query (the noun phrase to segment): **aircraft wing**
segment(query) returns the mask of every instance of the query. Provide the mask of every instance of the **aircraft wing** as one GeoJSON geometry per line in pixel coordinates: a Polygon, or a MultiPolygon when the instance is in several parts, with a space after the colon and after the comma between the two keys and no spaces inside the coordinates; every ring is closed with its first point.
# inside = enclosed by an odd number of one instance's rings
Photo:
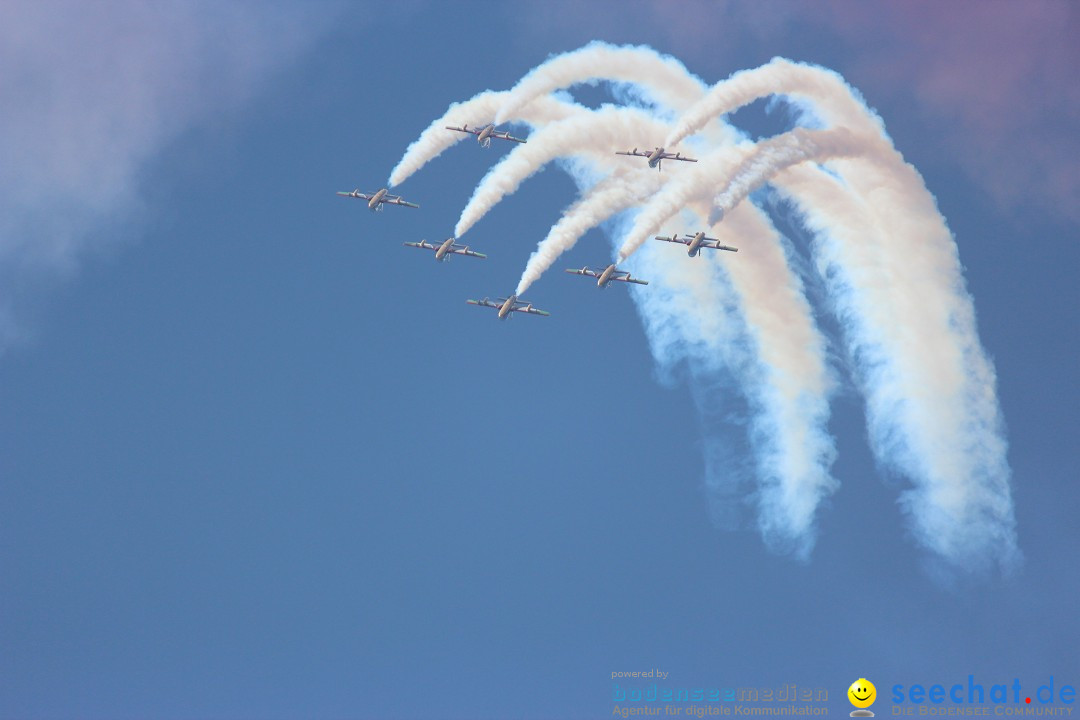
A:
{"type": "Polygon", "coordinates": [[[516,304],[513,311],[539,315],[544,316],[550,316],[549,312],[534,308],[527,304],[521,304],[520,306],[516,304]]]}
{"type": "Polygon", "coordinates": [[[346,192],[338,191],[336,194],[340,196],[348,197],[352,197],[360,199],[369,200],[371,199],[372,195],[370,194],[361,193],[357,191],[350,192],[346,192]]]}
{"type": "Polygon", "coordinates": [[[677,234],[671,237],[661,236],[655,236],[656,241],[657,240],[685,245],[689,245],[692,241],[692,238],[679,238],[677,234]]]}
{"type": "Polygon", "coordinates": [[[681,161],[696,162],[699,160],[683,156],[678,153],[668,153],[666,152],[662,154],[661,159],[677,160],[681,161]]]}
{"type": "Polygon", "coordinates": [[[702,245],[702,246],[714,249],[737,252],[737,248],[721,244],[719,240],[710,238],[706,238],[702,245]]]}
{"type": "Polygon", "coordinates": [[[439,246],[435,245],[426,243],[426,241],[422,241],[418,242],[404,242],[403,245],[406,246],[433,250],[437,250],[439,246]]]}
{"type": "Polygon", "coordinates": [[[417,204],[405,201],[399,196],[395,196],[391,198],[385,198],[381,201],[384,203],[403,206],[415,208],[419,208],[419,205],[417,204]]]}
{"type": "Polygon", "coordinates": [[[455,243],[451,246],[450,251],[451,253],[486,259],[487,255],[469,250],[467,246],[462,246],[455,243]]]}
{"type": "MultiPolygon", "coordinates": [[[[512,311],[545,316],[550,316],[550,313],[532,307],[530,303],[519,301],[515,301],[512,311]]],[[[497,309],[500,309],[507,298],[498,298],[493,302],[490,298],[485,298],[481,300],[476,300],[470,299],[466,301],[469,304],[497,309]]]]}
{"type": "Polygon", "coordinates": [[[618,155],[634,156],[641,157],[648,157],[649,153],[644,152],[640,151],[635,147],[632,151],[616,151],[617,156],[618,155]]]}
{"type": "Polygon", "coordinates": [[[492,137],[494,137],[519,143],[526,143],[527,141],[523,139],[518,138],[511,136],[508,132],[502,131],[496,131],[491,134],[492,137]]]}
{"type": "Polygon", "coordinates": [[[580,275],[592,277],[599,277],[600,273],[590,269],[587,266],[580,269],[566,269],[565,272],[567,273],[580,275]]]}
{"type": "Polygon", "coordinates": [[[501,303],[496,303],[487,298],[480,300],[476,300],[470,299],[466,301],[469,304],[485,307],[488,307],[497,309],[501,307],[501,303]]]}
{"type": "Polygon", "coordinates": [[[463,127],[445,126],[446,129],[475,135],[479,135],[483,128],[477,129],[468,129],[467,126],[463,127]]]}
{"type": "Polygon", "coordinates": [[[626,271],[618,271],[612,275],[611,280],[645,285],[649,285],[648,281],[632,278],[630,273],[626,271]]]}

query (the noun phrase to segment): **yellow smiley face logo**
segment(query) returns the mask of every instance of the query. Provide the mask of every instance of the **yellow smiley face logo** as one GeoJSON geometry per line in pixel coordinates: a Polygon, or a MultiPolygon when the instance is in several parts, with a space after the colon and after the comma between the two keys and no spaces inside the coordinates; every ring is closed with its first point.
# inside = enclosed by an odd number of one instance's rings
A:
{"type": "Polygon", "coordinates": [[[876,688],[872,683],[864,678],[860,678],[851,685],[848,690],[848,697],[853,706],[857,708],[866,708],[873,704],[876,698],[876,688]]]}

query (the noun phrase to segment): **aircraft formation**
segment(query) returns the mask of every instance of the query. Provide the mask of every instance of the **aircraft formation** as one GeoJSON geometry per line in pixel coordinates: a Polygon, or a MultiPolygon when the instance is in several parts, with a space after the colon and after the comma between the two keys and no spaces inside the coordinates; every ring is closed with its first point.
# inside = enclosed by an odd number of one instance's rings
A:
{"type": "MultiPolygon", "coordinates": [[[[500,320],[512,317],[515,312],[544,316],[550,316],[548,312],[534,307],[532,303],[521,299],[515,293],[505,297],[498,297],[494,300],[486,297],[481,300],[467,299],[468,304],[495,309],[500,320]]],[[[576,275],[595,278],[597,287],[602,289],[615,282],[649,285],[648,281],[632,277],[630,272],[620,269],[613,263],[592,268],[586,266],[579,269],[568,268],[564,272],[576,275]]],[[[445,262],[455,255],[485,259],[487,255],[470,250],[467,245],[458,244],[455,237],[450,237],[438,244],[425,241],[402,243],[406,246],[434,251],[436,261],[445,262]]],[[[722,245],[718,239],[706,237],[705,231],[681,236],[677,233],[670,236],[656,236],[655,240],[686,245],[689,257],[697,257],[701,248],[738,252],[737,248],[722,245]]],[[[386,204],[419,209],[419,204],[406,201],[400,196],[390,194],[387,187],[372,193],[362,192],[358,189],[348,192],[336,192],[340,196],[364,200],[372,212],[381,211],[386,204]]],[[[492,138],[525,144],[527,140],[511,136],[508,132],[498,130],[493,123],[481,127],[446,126],[447,130],[474,135],[480,147],[489,148],[492,138]]],[[[617,151],[615,155],[621,155],[645,158],[649,167],[661,171],[662,160],[697,162],[694,158],[687,157],[678,152],[669,152],[663,147],[655,147],[651,152],[636,148],[626,151],[617,151]]]]}

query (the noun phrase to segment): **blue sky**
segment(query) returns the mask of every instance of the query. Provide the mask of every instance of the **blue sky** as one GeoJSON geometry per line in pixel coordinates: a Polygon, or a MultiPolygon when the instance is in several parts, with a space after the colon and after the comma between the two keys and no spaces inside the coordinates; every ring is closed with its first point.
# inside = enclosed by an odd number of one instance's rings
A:
{"type": "MultiPolygon", "coordinates": [[[[153,6],[100,3],[81,15],[69,6],[11,6],[1,44],[14,71],[0,88],[14,102],[0,110],[6,152],[0,276],[4,279],[0,412],[0,718],[323,718],[585,718],[611,715],[611,672],[662,667],[675,685],[827,686],[832,716],[849,711],[843,692],[859,676],[879,685],[945,682],[1080,682],[1076,507],[1078,236],[1070,148],[1076,148],[1075,50],[1047,70],[1078,18],[1071,6],[1034,2],[1021,19],[914,7],[873,14],[841,2],[810,18],[798,4],[757,11],[739,5],[565,4],[555,13],[502,4],[309,5],[153,6]],[[477,181],[507,150],[458,144],[399,188],[423,207],[371,213],[333,191],[379,188],[407,145],[452,102],[511,85],[539,61],[592,40],[652,44],[710,83],[781,54],[840,71],[880,113],[898,149],[919,169],[955,236],[1006,421],[1019,541],[1026,560],[1015,576],[946,585],[933,578],[895,503],[905,481],[884,476],[869,451],[861,396],[846,385],[832,401],[838,489],[819,515],[819,541],[808,563],[769,553],[752,527],[729,532],[712,525],[704,486],[703,431],[687,386],[659,382],[635,306],[621,286],[600,293],[578,279],[551,272],[529,294],[553,316],[502,323],[463,300],[510,291],[533,247],[576,195],[574,183],[554,166],[531,179],[471,231],[467,240],[490,259],[438,265],[401,242],[447,237],[477,181]],[[984,44],[997,47],[1027,73],[978,83],[984,44]]],[[[611,245],[595,230],[567,256],[566,266],[605,261],[611,245]]],[[[750,132],[773,132],[776,120],[755,106],[739,118],[750,132]]]]}

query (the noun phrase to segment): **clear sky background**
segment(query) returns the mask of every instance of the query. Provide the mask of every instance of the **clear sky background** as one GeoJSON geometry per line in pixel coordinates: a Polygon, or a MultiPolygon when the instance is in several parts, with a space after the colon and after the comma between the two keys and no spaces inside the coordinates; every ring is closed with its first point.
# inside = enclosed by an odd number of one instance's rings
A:
{"type": "MultiPolygon", "coordinates": [[[[866,676],[882,691],[895,683],[1007,682],[1080,684],[1080,486],[1077,482],[1080,116],[1077,6],[1067,2],[847,4],[599,3],[157,4],[6,4],[0,14],[0,331],[0,718],[589,718],[611,714],[611,672],[663,668],[674,686],[827,686],[832,716],[847,713],[846,686],[866,676]],[[659,382],[634,305],[622,286],[600,293],[583,280],[552,272],[528,292],[552,317],[501,322],[463,300],[512,290],[529,253],[576,194],[572,181],[554,167],[530,180],[471,231],[467,240],[490,259],[439,264],[401,242],[446,238],[477,181],[507,150],[460,143],[399,188],[423,207],[372,213],[334,191],[379,188],[409,143],[450,104],[486,89],[505,89],[543,59],[595,39],[648,45],[676,56],[709,84],[780,55],[837,69],[878,109],[897,148],[920,170],[955,235],[1007,423],[1022,566],[1016,574],[947,586],[933,578],[895,503],[905,481],[881,474],[868,449],[861,397],[849,385],[832,402],[839,488],[821,512],[819,543],[807,564],[769,553],[751,526],[732,532],[713,526],[704,489],[703,433],[687,386],[659,382]]],[[[557,267],[607,261],[610,242],[594,230],[557,267]]],[[[735,118],[751,133],[776,130],[762,103],[735,118]]]]}

